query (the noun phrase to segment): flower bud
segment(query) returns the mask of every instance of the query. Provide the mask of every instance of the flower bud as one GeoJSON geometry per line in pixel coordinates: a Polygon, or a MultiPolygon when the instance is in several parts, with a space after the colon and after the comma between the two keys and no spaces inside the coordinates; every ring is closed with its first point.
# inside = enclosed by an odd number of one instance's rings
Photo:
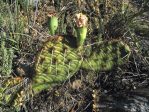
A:
{"type": "Polygon", "coordinates": [[[87,24],[88,18],[86,17],[87,16],[81,13],[79,13],[75,15],[75,19],[74,20],[76,25],[77,39],[77,45],[78,47],[83,45],[84,42],[86,38],[87,32],[87,24]]]}

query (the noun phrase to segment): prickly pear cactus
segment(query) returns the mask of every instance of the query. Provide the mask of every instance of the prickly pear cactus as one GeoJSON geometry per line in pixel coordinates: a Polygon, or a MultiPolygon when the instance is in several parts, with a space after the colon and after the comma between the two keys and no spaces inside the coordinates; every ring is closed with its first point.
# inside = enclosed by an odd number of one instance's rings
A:
{"type": "Polygon", "coordinates": [[[10,105],[14,103],[15,103],[16,99],[14,102],[13,99],[13,98],[17,97],[17,93],[19,90],[19,86],[20,88],[19,84],[21,83],[22,79],[17,77],[18,78],[9,78],[2,81],[1,84],[0,92],[2,93],[0,96],[0,101],[3,101],[1,102],[0,103],[3,103],[3,105],[7,105],[5,104],[10,105]]]}
{"type": "Polygon", "coordinates": [[[107,41],[98,43],[93,51],[89,57],[83,61],[82,66],[82,68],[89,70],[109,70],[113,68],[115,66],[121,65],[122,63],[128,59],[130,54],[130,50],[129,46],[122,42],[123,41],[114,40],[112,41],[107,41]]]}
{"type": "Polygon", "coordinates": [[[53,37],[43,45],[43,47],[37,57],[35,68],[36,75],[34,78],[33,85],[33,89],[36,93],[37,92],[46,88],[48,88],[54,84],[57,84],[69,78],[76,72],[79,70],[82,60],[82,51],[76,47],[75,43],[76,39],[73,37],[66,36],[62,37],[62,36],[53,37]]]}
{"type": "Polygon", "coordinates": [[[28,85],[28,79],[21,77],[11,77],[7,78],[0,80],[1,81],[0,94],[0,105],[2,109],[5,109],[3,110],[4,112],[7,106],[11,106],[12,112],[19,110],[20,110],[20,107],[23,106],[32,94],[32,89],[30,85],[29,83],[28,85]]]}

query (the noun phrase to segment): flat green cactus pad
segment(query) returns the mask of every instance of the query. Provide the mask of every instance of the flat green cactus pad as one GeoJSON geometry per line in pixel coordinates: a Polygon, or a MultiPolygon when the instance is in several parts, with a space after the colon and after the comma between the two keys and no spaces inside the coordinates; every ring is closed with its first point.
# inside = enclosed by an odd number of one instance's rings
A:
{"type": "Polygon", "coordinates": [[[20,77],[10,77],[6,79],[1,82],[0,95],[0,106],[3,112],[8,107],[10,112],[17,112],[15,111],[20,110],[21,106],[25,105],[26,101],[32,97],[32,86],[28,83],[26,78],[20,77]]]}
{"type": "Polygon", "coordinates": [[[4,79],[1,85],[0,92],[4,94],[0,94],[0,104],[6,105],[10,105],[14,104],[16,107],[18,105],[22,102],[19,102],[19,100],[18,95],[20,91],[20,84],[22,80],[22,78],[18,77],[14,78],[9,78],[5,80],[4,79]],[[16,103],[17,105],[15,105],[16,103]]]}
{"type": "Polygon", "coordinates": [[[52,85],[54,84],[58,84],[63,81],[67,80],[69,78],[76,72],[79,70],[82,60],[81,55],[81,51],[75,47],[77,46],[74,44],[76,40],[74,37],[69,37],[65,36],[65,37],[58,36],[56,37],[51,37],[51,39],[44,44],[43,47],[39,53],[36,60],[35,69],[36,75],[34,78],[33,88],[36,93],[37,90],[37,92],[46,88],[48,88],[52,85]]]}
{"type": "Polygon", "coordinates": [[[130,53],[130,49],[128,45],[124,44],[122,41],[114,40],[113,41],[109,41],[101,42],[97,44],[94,46],[93,47],[94,49],[92,53],[88,58],[84,59],[83,63],[82,64],[82,68],[89,70],[101,70],[103,71],[112,69],[115,65],[116,66],[120,65],[128,59],[130,53]]]}

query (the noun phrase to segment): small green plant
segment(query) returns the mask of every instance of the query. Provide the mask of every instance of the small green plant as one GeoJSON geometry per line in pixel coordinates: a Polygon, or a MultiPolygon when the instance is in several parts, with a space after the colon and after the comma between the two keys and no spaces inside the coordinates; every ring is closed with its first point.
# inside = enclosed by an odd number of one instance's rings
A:
{"type": "Polygon", "coordinates": [[[0,74],[3,76],[9,76],[12,70],[12,63],[14,52],[13,54],[13,49],[11,48],[7,48],[6,45],[6,34],[4,31],[1,36],[0,45],[1,45],[0,48],[0,74]]]}

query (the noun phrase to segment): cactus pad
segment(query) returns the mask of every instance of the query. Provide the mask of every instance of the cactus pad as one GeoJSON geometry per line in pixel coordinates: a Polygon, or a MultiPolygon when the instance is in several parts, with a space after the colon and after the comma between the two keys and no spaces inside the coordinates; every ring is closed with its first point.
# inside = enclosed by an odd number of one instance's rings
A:
{"type": "Polygon", "coordinates": [[[57,84],[69,78],[76,72],[79,70],[82,60],[81,55],[81,51],[78,49],[77,48],[75,44],[76,43],[76,39],[75,37],[63,36],[58,36],[56,37],[51,37],[43,46],[37,57],[35,68],[36,75],[33,80],[33,89],[35,92],[39,92],[39,91],[49,87],[54,84],[57,84]]]}
{"type": "Polygon", "coordinates": [[[10,105],[14,103],[17,103],[13,99],[17,97],[17,92],[19,91],[20,85],[20,84],[22,80],[20,77],[16,77],[18,78],[9,78],[2,81],[2,85],[1,86],[0,91],[2,94],[0,96],[0,101],[4,101],[2,102],[0,102],[1,103],[3,103],[5,105],[6,104],[10,105]]]}
{"type": "Polygon", "coordinates": [[[114,40],[113,41],[109,41],[101,42],[94,46],[92,47],[94,48],[92,53],[89,57],[84,60],[82,64],[82,68],[89,70],[89,69],[94,70],[109,70],[113,68],[115,66],[117,66],[121,64],[126,60],[128,59],[130,53],[130,49],[128,45],[124,44],[122,41],[114,40]]]}

